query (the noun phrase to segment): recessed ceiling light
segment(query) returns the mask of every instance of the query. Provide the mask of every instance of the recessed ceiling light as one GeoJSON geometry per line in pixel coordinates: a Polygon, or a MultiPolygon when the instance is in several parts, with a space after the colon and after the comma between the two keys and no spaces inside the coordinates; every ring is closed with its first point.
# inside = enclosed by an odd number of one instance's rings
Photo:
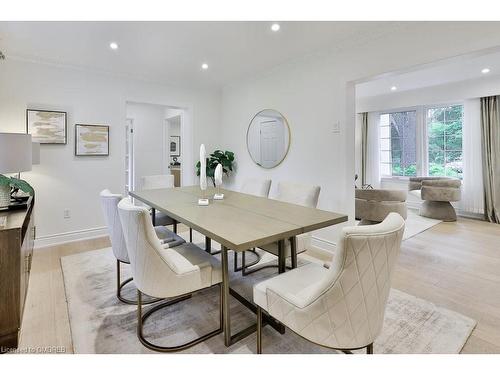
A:
{"type": "Polygon", "coordinates": [[[489,68],[485,68],[481,70],[481,73],[486,74],[490,72],[490,69],[489,68]]]}
{"type": "Polygon", "coordinates": [[[114,50],[118,49],[118,44],[115,42],[111,42],[109,46],[110,46],[110,48],[114,50]]]}
{"type": "Polygon", "coordinates": [[[280,25],[277,23],[275,23],[271,25],[271,30],[274,32],[276,32],[280,30],[280,25]]]}
{"type": "Polygon", "coordinates": [[[397,89],[397,87],[395,86],[393,86],[389,89],[392,91],[396,91],[397,89]]]}
{"type": "Polygon", "coordinates": [[[208,64],[207,63],[203,63],[201,66],[201,67],[203,70],[207,70],[208,68],[208,64]]]}

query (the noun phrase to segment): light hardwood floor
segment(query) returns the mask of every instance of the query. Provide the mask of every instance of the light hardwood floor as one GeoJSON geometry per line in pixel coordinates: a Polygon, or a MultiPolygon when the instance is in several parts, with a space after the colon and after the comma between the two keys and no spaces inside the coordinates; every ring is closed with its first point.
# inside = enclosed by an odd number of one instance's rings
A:
{"type": "MultiPolygon", "coordinates": [[[[500,353],[500,225],[474,220],[460,218],[457,223],[442,223],[403,242],[401,253],[393,282],[393,287],[476,319],[478,323],[462,352],[467,353],[500,353]]],[[[58,351],[72,352],[71,335],[60,263],[60,257],[67,255],[110,246],[106,237],[92,240],[72,243],[34,251],[33,264],[22,329],[20,349],[47,347],[62,347],[58,351]]],[[[179,232],[187,229],[180,227],[179,232]]]]}

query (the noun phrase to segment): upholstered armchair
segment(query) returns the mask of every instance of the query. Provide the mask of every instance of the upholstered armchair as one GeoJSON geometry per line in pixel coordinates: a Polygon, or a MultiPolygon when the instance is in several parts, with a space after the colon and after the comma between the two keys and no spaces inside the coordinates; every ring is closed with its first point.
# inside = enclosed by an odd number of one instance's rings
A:
{"type": "Polygon", "coordinates": [[[376,189],[355,189],[355,216],[357,220],[361,220],[359,224],[362,225],[367,225],[381,222],[386,218],[389,213],[394,212],[399,213],[406,221],[407,215],[407,207],[406,203],[407,195],[406,191],[398,190],[376,189]]]}
{"type": "Polygon", "coordinates": [[[222,275],[220,262],[209,254],[192,243],[187,243],[171,248],[165,248],[157,237],[151,222],[148,210],[144,207],[134,206],[128,197],[119,202],[118,209],[133,276],[136,284],[138,297],[137,314],[138,321],[137,334],[141,343],[149,349],[162,352],[172,352],[186,349],[222,332],[222,308],[220,311],[218,328],[184,344],[169,347],[156,345],[145,338],[143,332],[143,324],[151,314],[163,308],[188,299],[193,292],[216,286],[218,287],[220,293],[222,288],[222,275]],[[142,294],[158,298],[170,298],[165,302],[152,306],[143,316],[142,311],[142,294]]]}
{"type": "Polygon", "coordinates": [[[357,226],[344,228],[329,270],[318,264],[311,263],[256,284],[253,289],[254,302],[258,305],[257,316],[257,352],[262,353],[262,317],[264,311],[296,333],[311,342],[326,347],[347,352],[352,350],[366,348],[368,353],[373,353],[373,343],[381,332],[387,300],[390,292],[392,275],[400,250],[405,224],[404,219],[398,213],[390,213],[382,223],[366,226],[357,226]]]}
{"type": "MultiPolygon", "coordinates": [[[[117,262],[117,298],[121,301],[128,304],[136,304],[137,302],[126,298],[121,295],[121,291],[124,286],[133,280],[133,278],[129,278],[121,282],[121,263],[130,264],[127,249],[117,208],[119,201],[123,198],[121,194],[113,194],[107,188],[100,193],[101,205],[104,215],[113,252],[117,262]]],[[[155,233],[159,240],[165,246],[171,247],[179,245],[185,242],[183,239],[170,231],[164,227],[160,226],[154,228],[155,233]]],[[[146,302],[147,304],[157,302],[157,298],[146,302]]]]}
{"type": "MultiPolygon", "coordinates": [[[[314,186],[285,182],[280,182],[278,185],[278,190],[276,200],[294,204],[313,208],[317,207],[319,195],[321,188],[318,186],[314,186]]],[[[297,267],[297,254],[306,251],[311,241],[311,233],[305,233],[296,236],[296,252],[292,254],[292,245],[290,241],[285,241],[285,257],[291,257],[292,267],[293,268],[297,267]]],[[[266,251],[278,256],[279,252],[279,248],[278,243],[275,242],[267,245],[261,246],[259,247],[266,251]]],[[[244,274],[255,272],[265,267],[271,267],[275,265],[266,265],[257,268],[253,268],[249,270],[243,269],[244,274]]]]}
{"type": "Polygon", "coordinates": [[[456,211],[450,202],[456,202],[461,200],[461,180],[447,177],[412,177],[409,181],[409,191],[423,200],[419,213],[422,216],[445,221],[457,221],[456,211]]]}

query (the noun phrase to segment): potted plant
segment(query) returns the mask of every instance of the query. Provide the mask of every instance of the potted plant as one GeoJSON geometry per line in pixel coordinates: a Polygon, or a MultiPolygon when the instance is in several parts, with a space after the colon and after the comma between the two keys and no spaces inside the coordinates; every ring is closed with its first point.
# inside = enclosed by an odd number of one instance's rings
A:
{"type": "Polygon", "coordinates": [[[0,174],[0,207],[6,207],[10,205],[11,197],[17,193],[20,190],[32,196],[34,195],[34,189],[26,181],[13,177],[8,177],[0,174]]]}
{"type": "MultiPolygon", "coordinates": [[[[232,170],[233,172],[234,153],[230,151],[215,150],[206,160],[206,173],[207,177],[210,177],[215,188],[215,169],[219,163],[221,164],[223,169],[223,174],[228,175],[232,170]]],[[[196,165],[196,175],[200,177],[200,161],[198,161],[196,165]]]]}

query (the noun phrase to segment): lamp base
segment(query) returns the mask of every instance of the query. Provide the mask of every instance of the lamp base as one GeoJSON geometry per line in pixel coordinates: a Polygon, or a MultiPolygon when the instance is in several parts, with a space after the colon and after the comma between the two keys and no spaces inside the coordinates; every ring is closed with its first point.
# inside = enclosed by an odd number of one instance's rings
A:
{"type": "Polygon", "coordinates": [[[209,199],[205,198],[200,198],[198,201],[198,205],[201,206],[208,206],[209,204],[209,199]]]}
{"type": "Polygon", "coordinates": [[[223,200],[224,198],[224,194],[222,193],[216,194],[218,193],[216,193],[213,198],[215,200],[223,200]]]}

